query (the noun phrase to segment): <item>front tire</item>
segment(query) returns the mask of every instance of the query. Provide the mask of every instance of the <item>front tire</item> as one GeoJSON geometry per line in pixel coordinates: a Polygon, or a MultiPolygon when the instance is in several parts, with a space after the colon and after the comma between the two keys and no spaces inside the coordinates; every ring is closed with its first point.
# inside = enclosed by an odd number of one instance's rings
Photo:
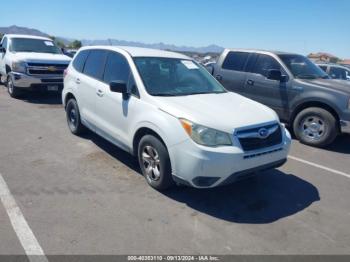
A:
{"type": "Polygon", "coordinates": [[[9,95],[13,98],[17,98],[19,97],[21,93],[19,89],[14,85],[12,77],[9,74],[7,77],[7,88],[9,95]]]}
{"type": "Polygon", "coordinates": [[[85,126],[81,123],[81,120],[79,108],[77,103],[75,99],[70,99],[67,103],[66,109],[66,113],[67,123],[70,130],[74,135],[79,135],[83,134],[86,130],[85,126]]]}
{"type": "Polygon", "coordinates": [[[311,146],[320,147],[324,147],[332,143],[338,135],[338,131],[337,122],[334,116],[328,111],[322,108],[313,107],[307,108],[300,112],[296,117],[293,124],[293,130],[295,135],[300,142],[311,146]]]}
{"type": "Polygon", "coordinates": [[[157,190],[162,191],[167,189],[174,185],[174,183],[171,172],[171,165],[169,155],[167,150],[165,146],[159,139],[154,136],[150,135],[145,135],[140,141],[138,149],[138,158],[140,167],[143,175],[150,186],[157,190]]]}

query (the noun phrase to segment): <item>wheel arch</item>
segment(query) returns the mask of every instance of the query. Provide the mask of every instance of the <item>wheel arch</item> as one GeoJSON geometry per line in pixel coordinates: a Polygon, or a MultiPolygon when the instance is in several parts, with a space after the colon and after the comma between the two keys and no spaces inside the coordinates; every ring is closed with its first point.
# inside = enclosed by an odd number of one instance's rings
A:
{"type": "Polygon", "coordinates": [[[10,66],[9,66],[7,63],[5,67],[6,71],[6,75],[7,74],[12,71],[10,66]]]}
{"type": "Polygon", "coordinates": [[[149,127],[140,127],[135,133],[133,137],[131,154],[132,153],[135,156],[137,156],[138,150],[138,146],[141,139],[146,135],[152,135],[159,139],[165,146],[167,148],[166,144],[164,141],[164,140],[160,134],[159,136],[159,132],[157,132],[151,128],[149,127]]]}
{"type": "Polygon", "coordinates": [[[77,102],[77,100],[73,93],[71,92],[69,92],[65,95],[64,100],[64,106],[66,109],[67,103],[70,99],[75,99],[77,102]]]}
{"type": "Polygon", "coordinates": [[[289,123],[291,124],[289,125],[293,125],[295,119],[298,114],[303,110],[307,108],[314,107],[322,108],[322,109],[326,110],[332,114],[335,118],[337,122],[337,127],[339,130],[339,122],[340,120],[339,115],[336,109],[332,106],[327,103],[320,101],[306,101],[296,106],[291,115],[289,123]]]}

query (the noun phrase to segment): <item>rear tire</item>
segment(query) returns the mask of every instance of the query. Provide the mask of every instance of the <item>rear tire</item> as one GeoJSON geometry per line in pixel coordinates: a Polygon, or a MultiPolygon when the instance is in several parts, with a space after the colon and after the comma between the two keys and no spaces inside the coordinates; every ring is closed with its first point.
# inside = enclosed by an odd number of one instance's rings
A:
{"type": "Polygon", "coordinates": [[[307,108],[301,111],[296,117],[293,124],[293,130],[296,137],[300,142],[311,146],[320,147],[324,147],[330,144],[334,141],[338,134],[338,129],[337,122],[334,116],[328,111],[322,108],[312,107],[311,108],[307,108]]]}
{"type": "Polygon", "coordinates": [[[156,190],[163,191],[171,187],[175,184],[171,172],[171,164],[169,156],[167,149],[163,143],[156,137],[152,135],[146,135],[139,141],[138,152],[138,157],[139,163],[142,173],[146,180],[148,184],[156,190]]]}
{"type": "Polygon", "coordinates": [[[18,98],[21,94],[20,90],[14,85],[12,77],[9,74],[7,77],[7,84],[6,82],[8,92],[11,97],[14,98],[18,98]]]}
{"type": "Polygon", "coordinates": [[[81,120],[79,108],[77,103],[75,99],[71,98],[67,103],[66,108],[66,113],[67,123],[70,130],[74,135],[79,135],[83,134],[86,130],[86,128],[81,122],[81,120]]]}

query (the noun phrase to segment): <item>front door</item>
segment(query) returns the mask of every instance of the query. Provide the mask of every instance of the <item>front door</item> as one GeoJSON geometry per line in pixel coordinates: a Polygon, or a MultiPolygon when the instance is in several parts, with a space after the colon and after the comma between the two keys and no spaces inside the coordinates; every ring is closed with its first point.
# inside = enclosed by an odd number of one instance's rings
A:
{"type": "Polygon", "coordinates": [[[245,87],[245,95],[254,100],[266,105],[275,110],[281,119],[287,119],[289,114],[288,105],[288,82],[283,82],[275,80],[271,80],[267,78],[269,70],[274,69],[280,70],[283,75],[287,75],[280,63],[272,56],[263,54],[259,54],[255,65],[247,77],[245,87]]]}
{"type": "Polygon", "coordinates": [[[96,102],[96,112],[98,115],[98,128],[97,132],[115,144],[125,149],[129,142],[130,118],[134,116],[136,108],[139,106],[140,100],[130,88],[134,86],[132,76],[128,62],[123,55],[113,51],[108,51],[107,59],[103,77],[103,83],[99,84],[97,90],[98,94],[96,102]],[[113,81],[121,81],[125,82],[130,90],[130,96],[124,96],[120,93],[112,92],[109,87],[109,83],[113,81]]]}

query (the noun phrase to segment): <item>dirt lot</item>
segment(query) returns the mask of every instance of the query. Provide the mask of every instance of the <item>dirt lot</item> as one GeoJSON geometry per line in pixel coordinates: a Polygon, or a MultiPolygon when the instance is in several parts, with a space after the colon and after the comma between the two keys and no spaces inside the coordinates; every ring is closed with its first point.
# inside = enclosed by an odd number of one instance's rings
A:
{"type": "Polygon", "coordinates": [[[0,173],[3,178],[2,187],[8,188],[0,206],[0,254],[24,254],[23,241],[34,242],[34,249],[39,246],[45,254],[248,254],[350,254],[350,136],[341,136],[329,149],[318,149],[305,146],[293,140],[291,157],[285,166],[277,170],[266,172],[255,178],[212,190],[198,190],[184,187],[176,188],[166,193],[159,193],[148,186],[139,172],[136,159],[91,133],[81,138],[71,135],[66,125],[64,110],[57,95],[31,95],[21,100],[11,99],[4,88],[0,85],[0,173]],[[28,235],[17,227],[25,223],[32,233],[28,235]],[[18,207],[13,213],[13,199],[18,207]]]}

